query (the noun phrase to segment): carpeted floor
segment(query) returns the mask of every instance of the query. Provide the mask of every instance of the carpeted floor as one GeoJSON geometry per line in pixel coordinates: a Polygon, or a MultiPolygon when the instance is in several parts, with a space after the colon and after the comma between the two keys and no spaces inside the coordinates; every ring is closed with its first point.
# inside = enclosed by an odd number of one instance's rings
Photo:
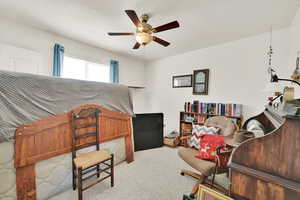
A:
{"type": "MultiPolygon", "coordinates": [[[[83,192],[83,199],[88,200],[181,200],[184,193],[185,194],[189,194],[193,186],[196,182],[196,180],[190,177],[180,175],[180,169],[191,169],[188,165],[177,156],[177,149],[168,148],[166,147],[143,151],[135,152],[135,162],[128,164],[124,162],[115,167],[115,185],[112,189],[110,186],[110,180],[108,179],[83,192]]],[[[49,199],[51,200],[73,200],[77,199],[77,191],[69,190],[49,199]]],[[[218,177],[222,182],[227,181],[222,177],[218,177]]]]}

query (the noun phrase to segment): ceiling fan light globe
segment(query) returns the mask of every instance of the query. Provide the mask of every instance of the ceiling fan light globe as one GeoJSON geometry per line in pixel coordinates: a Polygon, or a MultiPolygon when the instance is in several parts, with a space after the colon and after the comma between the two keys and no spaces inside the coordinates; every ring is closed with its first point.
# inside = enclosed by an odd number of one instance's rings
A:
{"type": "Polygon", "coordinates": [[[136,35],[136,40],[139,44],[144,45],[145,45],[152,41],[153,39],[153,37],[148,33],[142,32],[138,32],[136,35]]]}
{"type": "Polygon", "coordinates": [[[143,26],[141,25],[137,27],[137,31],[142,32],[143,30],[143,26]]]}

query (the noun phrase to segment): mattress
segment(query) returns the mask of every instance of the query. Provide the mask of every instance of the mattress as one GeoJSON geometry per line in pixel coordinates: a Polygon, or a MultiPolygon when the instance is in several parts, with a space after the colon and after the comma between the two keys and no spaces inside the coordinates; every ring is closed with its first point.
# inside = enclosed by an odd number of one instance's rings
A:
{"type": "Polygon", "coordinates": [[[13,140],[15,131],[19,126],[28,123],[33,122],[39,119],[70,111],[71,109],[88,104],[95,104],[111,110],[118,111],[133,116],[133,108],[132,99],[128,87],[123,85],[68,79],[21,73],[2,71],[0,71],[0,141],[8,141],[13,140]]]}

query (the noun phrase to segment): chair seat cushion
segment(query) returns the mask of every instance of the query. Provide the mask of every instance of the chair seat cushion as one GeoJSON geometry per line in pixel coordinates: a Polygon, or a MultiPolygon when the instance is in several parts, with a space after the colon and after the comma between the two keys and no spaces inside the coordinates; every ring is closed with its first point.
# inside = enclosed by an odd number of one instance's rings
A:
{"type": "Polygon", "coordinates": [[[178,151],[178,155],[188,164],[193,168],[198,171],[202,174],[206,176],[210,176],[213,172],[215,167],[215,163],[210,161],[200,159],[195,157],[198,153],[197,149],[180,147],[178,151]]]}
{"type": "Polygon", "coordinates": [[[97,151],[93,151],[86,153],[81,154],[74,158],[74,163],[76,167],[77,168],[82,167],[82,169],[85,169],[97,164],[101,162],[111,158],[111,154],[108,153],[104,151],[100,151],[101,150],[97,151]]]}

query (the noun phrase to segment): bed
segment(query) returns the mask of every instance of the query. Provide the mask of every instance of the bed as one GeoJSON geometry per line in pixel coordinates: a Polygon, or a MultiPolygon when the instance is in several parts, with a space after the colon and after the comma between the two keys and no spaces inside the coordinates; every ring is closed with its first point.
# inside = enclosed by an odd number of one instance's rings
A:
{"type": "MultiPolygon", "coordinates": [[[[70,112],[73,109],[79,109],[89,107],[96,107],[101,110],[100,119],[100,148],[115,154],[117,163],[126,160],[131,163],[134,159],[133,157],[131,117],[134,116],[131,96],[128,87],[117,84],[110,84],[66,79],[12,72],[0,71],[0,179],[3,180],[0,184],[0,199],[47,199],[54,195],[71,187],[71,147],[70,112]]],[[[82,141],[83,144],[89,141],[82,141]]]]}

